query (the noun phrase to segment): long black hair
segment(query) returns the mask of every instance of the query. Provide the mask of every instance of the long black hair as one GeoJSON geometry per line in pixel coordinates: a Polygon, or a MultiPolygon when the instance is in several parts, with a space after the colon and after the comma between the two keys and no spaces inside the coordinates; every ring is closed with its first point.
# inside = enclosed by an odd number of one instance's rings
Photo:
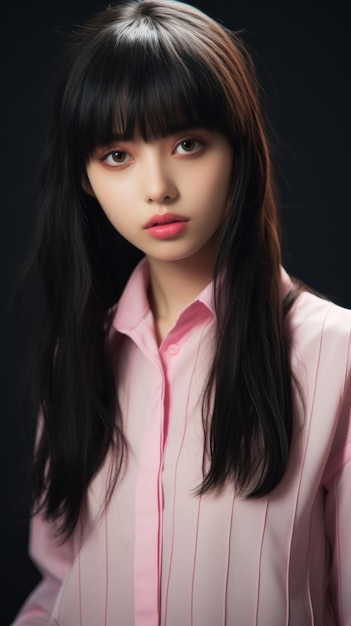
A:
{"type": "Polygon", "coordinates": [[[59,73],[53,95],[50,121],[42,159],[38,225],[32,257],[41,272],[45,296],[45,308],[39,347],[39,392],[41,408],[40,427],[33,468],[33,502],[48,518],[56,521],[63,536],[69,536],[76,527],[89,484],[113,446],[116,464],[107,499],[111,496],[127,450],[114,379],[106,347],[109,307],[116,301],[141,253],[124,242],[107,220],[98,202],[83,191],[86,165],[97,146],[107,145],[115,135],[131,140],[137,132],[146,140],[165,136],[182,129],[201,127],[223,133],[233,145],[235,168],[231,192],[232,203],[219,237],[214,273],[215,297],[218,325],[215,355],[203,399],[204,451],[204,480],[198,492],[219,488],[228,480],[234,481],[235,488],[249,496],[260,496],[272,490],[283,476],[287,464],[292,435],[294,407],[293,380],[289,356],[290,338],[281,291],[281,252],[275,193],[268,145],[251,58],[240,38],[195,8],[172,0],[129,0],[101,12],[71,36],[59,64],[59,73]]]}

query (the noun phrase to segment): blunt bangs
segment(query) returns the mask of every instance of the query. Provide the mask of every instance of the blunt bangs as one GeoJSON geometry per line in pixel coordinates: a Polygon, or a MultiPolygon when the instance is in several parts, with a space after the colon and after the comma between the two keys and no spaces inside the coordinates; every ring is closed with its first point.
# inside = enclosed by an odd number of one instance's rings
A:
{"type": "Polygon", "coordinates": [[[209,63],[197,52],[196,43],[189,43],[189,32],[184,41],[176,40],[162,28],[145,27],[138,30],[134,25],[121,35],[111,25],[96,34],[93,42],[88,40],[81,59],[71,71],[71,88],[66,91],[66,103],[71,121],[71,127],[67,141],[74,141],[76,153],[78,141],[79,152],[85,164],[96,148],[108,144],[117,139],[130,140],[139,135],[146,141],[167,136],[182,130],[200,127],[230,135],[229,111],[223,90],[214,72],[209,69],[209,63]]]}

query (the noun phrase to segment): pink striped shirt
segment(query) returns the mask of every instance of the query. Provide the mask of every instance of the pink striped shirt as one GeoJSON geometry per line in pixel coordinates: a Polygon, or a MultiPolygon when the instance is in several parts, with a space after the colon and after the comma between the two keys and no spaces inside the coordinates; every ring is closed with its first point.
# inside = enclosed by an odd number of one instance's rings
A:
{"type": "MultiPolygon", "coordinates": [[[[133,274],[115,311],[110,341],[119,383],[119,396],[128,448],[128,461],[108,510],[100,514],[111,460],[107,461],[89,488],[89,510],[73,540],[61,546],[55,544],[50,526],[38,517],[33,520],[31,532],[31,555],[43,574],[43,580],[24,605],[14,624],[18,626],[60,625],[77,626],[351,626],[351,373],[350,345],[351,313],[306,292],[300,296],[290,315],[293,332],[293,364],[305,393],[305,412],[296,428],[289,466],[283,480],[268,497],[252,500],[240,498],[229,485],[219,494],[193,495],[201,482],[203,437],[201,414],[201,398],[213,349],[215,325],[211,284],[184,310],[159,348],[156,343],[153,320],[146,294],[148,267],[144,260],[133,274]]],[[[292,282],[282,270],[282,294],[288,293],[292,282]]]]}

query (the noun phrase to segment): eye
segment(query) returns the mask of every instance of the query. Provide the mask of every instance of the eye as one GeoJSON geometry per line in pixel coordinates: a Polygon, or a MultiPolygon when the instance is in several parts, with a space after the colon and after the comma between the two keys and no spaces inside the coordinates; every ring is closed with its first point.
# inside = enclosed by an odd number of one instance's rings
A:
{"type": "Polygon", "coordinates": [[[108,165],[113,167],[117,167],[121,165],[123,165],[130,161],[132,159],[131,155],[127,152],[122,150],[114,150],[103,156],[102,160],[108,165]]]}
{"type": "Polygon", "coordinates": [[[197,152],[203,145],[204,144],[200,141],[194,138],[187,138],[185,139],[184,139],[176,146],[175,151],[176,154],[189,154],[197,152]]]}

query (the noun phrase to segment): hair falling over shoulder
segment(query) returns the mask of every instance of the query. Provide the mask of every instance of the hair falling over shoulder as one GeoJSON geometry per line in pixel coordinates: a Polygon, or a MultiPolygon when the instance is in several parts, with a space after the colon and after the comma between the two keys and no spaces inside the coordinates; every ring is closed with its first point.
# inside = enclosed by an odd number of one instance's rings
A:
{"type": "Polygon", "coordinates": [[[293,425],[293,380],[289,356],[289,331],[281,295],[280,273],[281,254],[275,194],[268,146],[251,58],[240,38],[200,11],[188,5],[170,0],[129,0],[103,10],[71,36],[59,64],[59,74],[54,89],[49,126],[42,159],[38,225],[32,259],[41,274],[45,298],[44,317],[38,351],[41,422],[33,469],[33,500],[48,518],[57,521],[61,536],[69,536],[76,527],[89,484],[112,447],[116,464],[106,500],[111,496],[125,458],[126,448],[114,377],[106,348],[107,311],[119,296],[132,269],[140,257],[110,226],[96,200],[84,192],[85,165],[94,150],[118,135],[130,140],[138,132],[145,140],[166,136],[181,129],[200,127],[221,132],[232,142],[235,158],[231,203],[218,246],[214,277],[218,330],[217,347],[203,403],[205,476],[199,492],[220,488],[228,479],[247,496],[261,496],[271,491],[282,478],[288,461],[293,425]]]}

